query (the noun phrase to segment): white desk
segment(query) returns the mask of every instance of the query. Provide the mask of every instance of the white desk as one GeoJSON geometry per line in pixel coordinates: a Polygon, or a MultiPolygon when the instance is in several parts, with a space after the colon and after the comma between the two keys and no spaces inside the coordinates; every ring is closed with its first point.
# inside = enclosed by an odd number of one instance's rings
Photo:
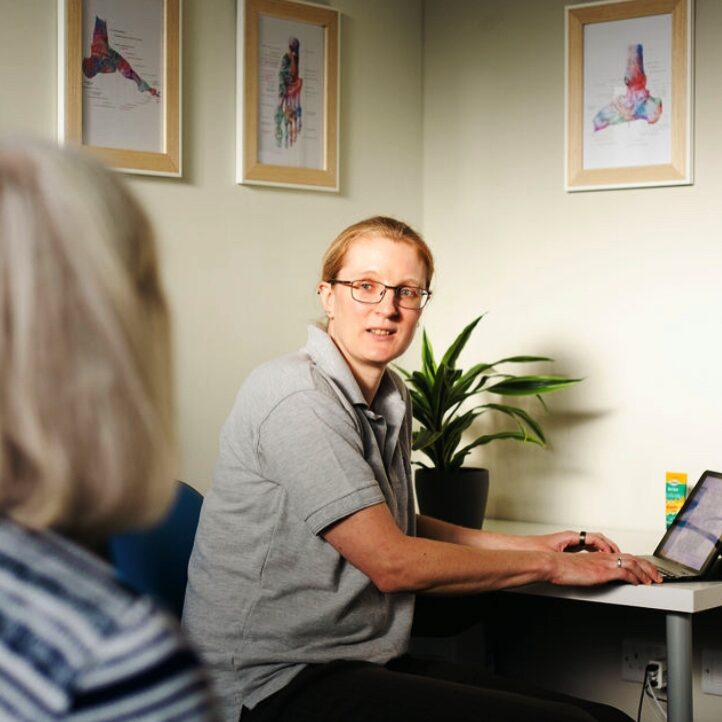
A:
{"type": "MultiPolygon", "coordinates": [[[[693,722],[692,675],[692,614],[722,606],[722,582],[691,582],[647,586],[643,585],[610,584],[599,587],[562,587],[549,584],[534,584],[509,591],[517,593],[566,599],[588,602],[626,606],[663,611],[666,615],[666,633],[668,680],[668,722],[693,722]]],[[[626,552],[637,554],[651,554],[661,537],[661,532],[610,531],[608,535],[626,552]]],[[[493,520],[484,520],[484,530],[516,534],[543,534],[558,530],[563,527],[549,525],[493,520]]]]}

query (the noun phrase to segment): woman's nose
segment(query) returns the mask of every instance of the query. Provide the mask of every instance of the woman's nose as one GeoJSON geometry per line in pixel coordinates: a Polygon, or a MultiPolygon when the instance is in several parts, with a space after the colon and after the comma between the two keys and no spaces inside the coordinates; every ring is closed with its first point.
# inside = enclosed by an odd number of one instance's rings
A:
{"type": "Polygon", "coordinates": [[[378,312],[388,316],[394,315],[398,313],[398,306],[396,300],[395,291],[392,289],[386,289],[386,292],[377,305],[378,312]]]}

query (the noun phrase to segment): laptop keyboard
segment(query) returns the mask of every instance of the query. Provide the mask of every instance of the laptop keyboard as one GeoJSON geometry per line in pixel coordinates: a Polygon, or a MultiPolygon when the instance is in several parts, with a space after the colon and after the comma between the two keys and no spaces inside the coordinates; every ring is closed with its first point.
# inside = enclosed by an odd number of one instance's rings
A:
{"type": "Polygon", "coordinates": [[[679,579],[693,576],[692,572],[682,571],[674,571],[670,569],[666,569],[661,566],[657,563],[656,565],[659,572],[663,579],[679,579]]]}

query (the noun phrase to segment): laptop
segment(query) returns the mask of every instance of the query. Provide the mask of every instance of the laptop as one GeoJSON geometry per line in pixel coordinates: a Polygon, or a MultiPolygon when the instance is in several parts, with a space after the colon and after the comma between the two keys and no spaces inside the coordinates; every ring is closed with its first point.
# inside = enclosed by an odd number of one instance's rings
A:
{"type": "Polygon", "coordinates": [[[672,581],[689,581],[710,578],[712,570],[722,550],[722,473],[711,471],[705,471],[689,495],[652,555],[640,557],[650,561],[657,566],[665,582],[672,581]]]}

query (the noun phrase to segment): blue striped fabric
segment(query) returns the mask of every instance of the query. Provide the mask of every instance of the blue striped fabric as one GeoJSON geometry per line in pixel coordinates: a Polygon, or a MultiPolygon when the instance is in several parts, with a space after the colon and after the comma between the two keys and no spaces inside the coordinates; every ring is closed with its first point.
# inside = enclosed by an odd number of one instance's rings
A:
{"type": "Polygon", "coordinates": [[[32,532],[0,516],[0,721],[39,722],[62,719],[69,722],[217,720],[216,711],[205,672],[173,621],[147,599],[118,583],[111,568],[92,554],[64,538],[49,532],[32,532]]]}

